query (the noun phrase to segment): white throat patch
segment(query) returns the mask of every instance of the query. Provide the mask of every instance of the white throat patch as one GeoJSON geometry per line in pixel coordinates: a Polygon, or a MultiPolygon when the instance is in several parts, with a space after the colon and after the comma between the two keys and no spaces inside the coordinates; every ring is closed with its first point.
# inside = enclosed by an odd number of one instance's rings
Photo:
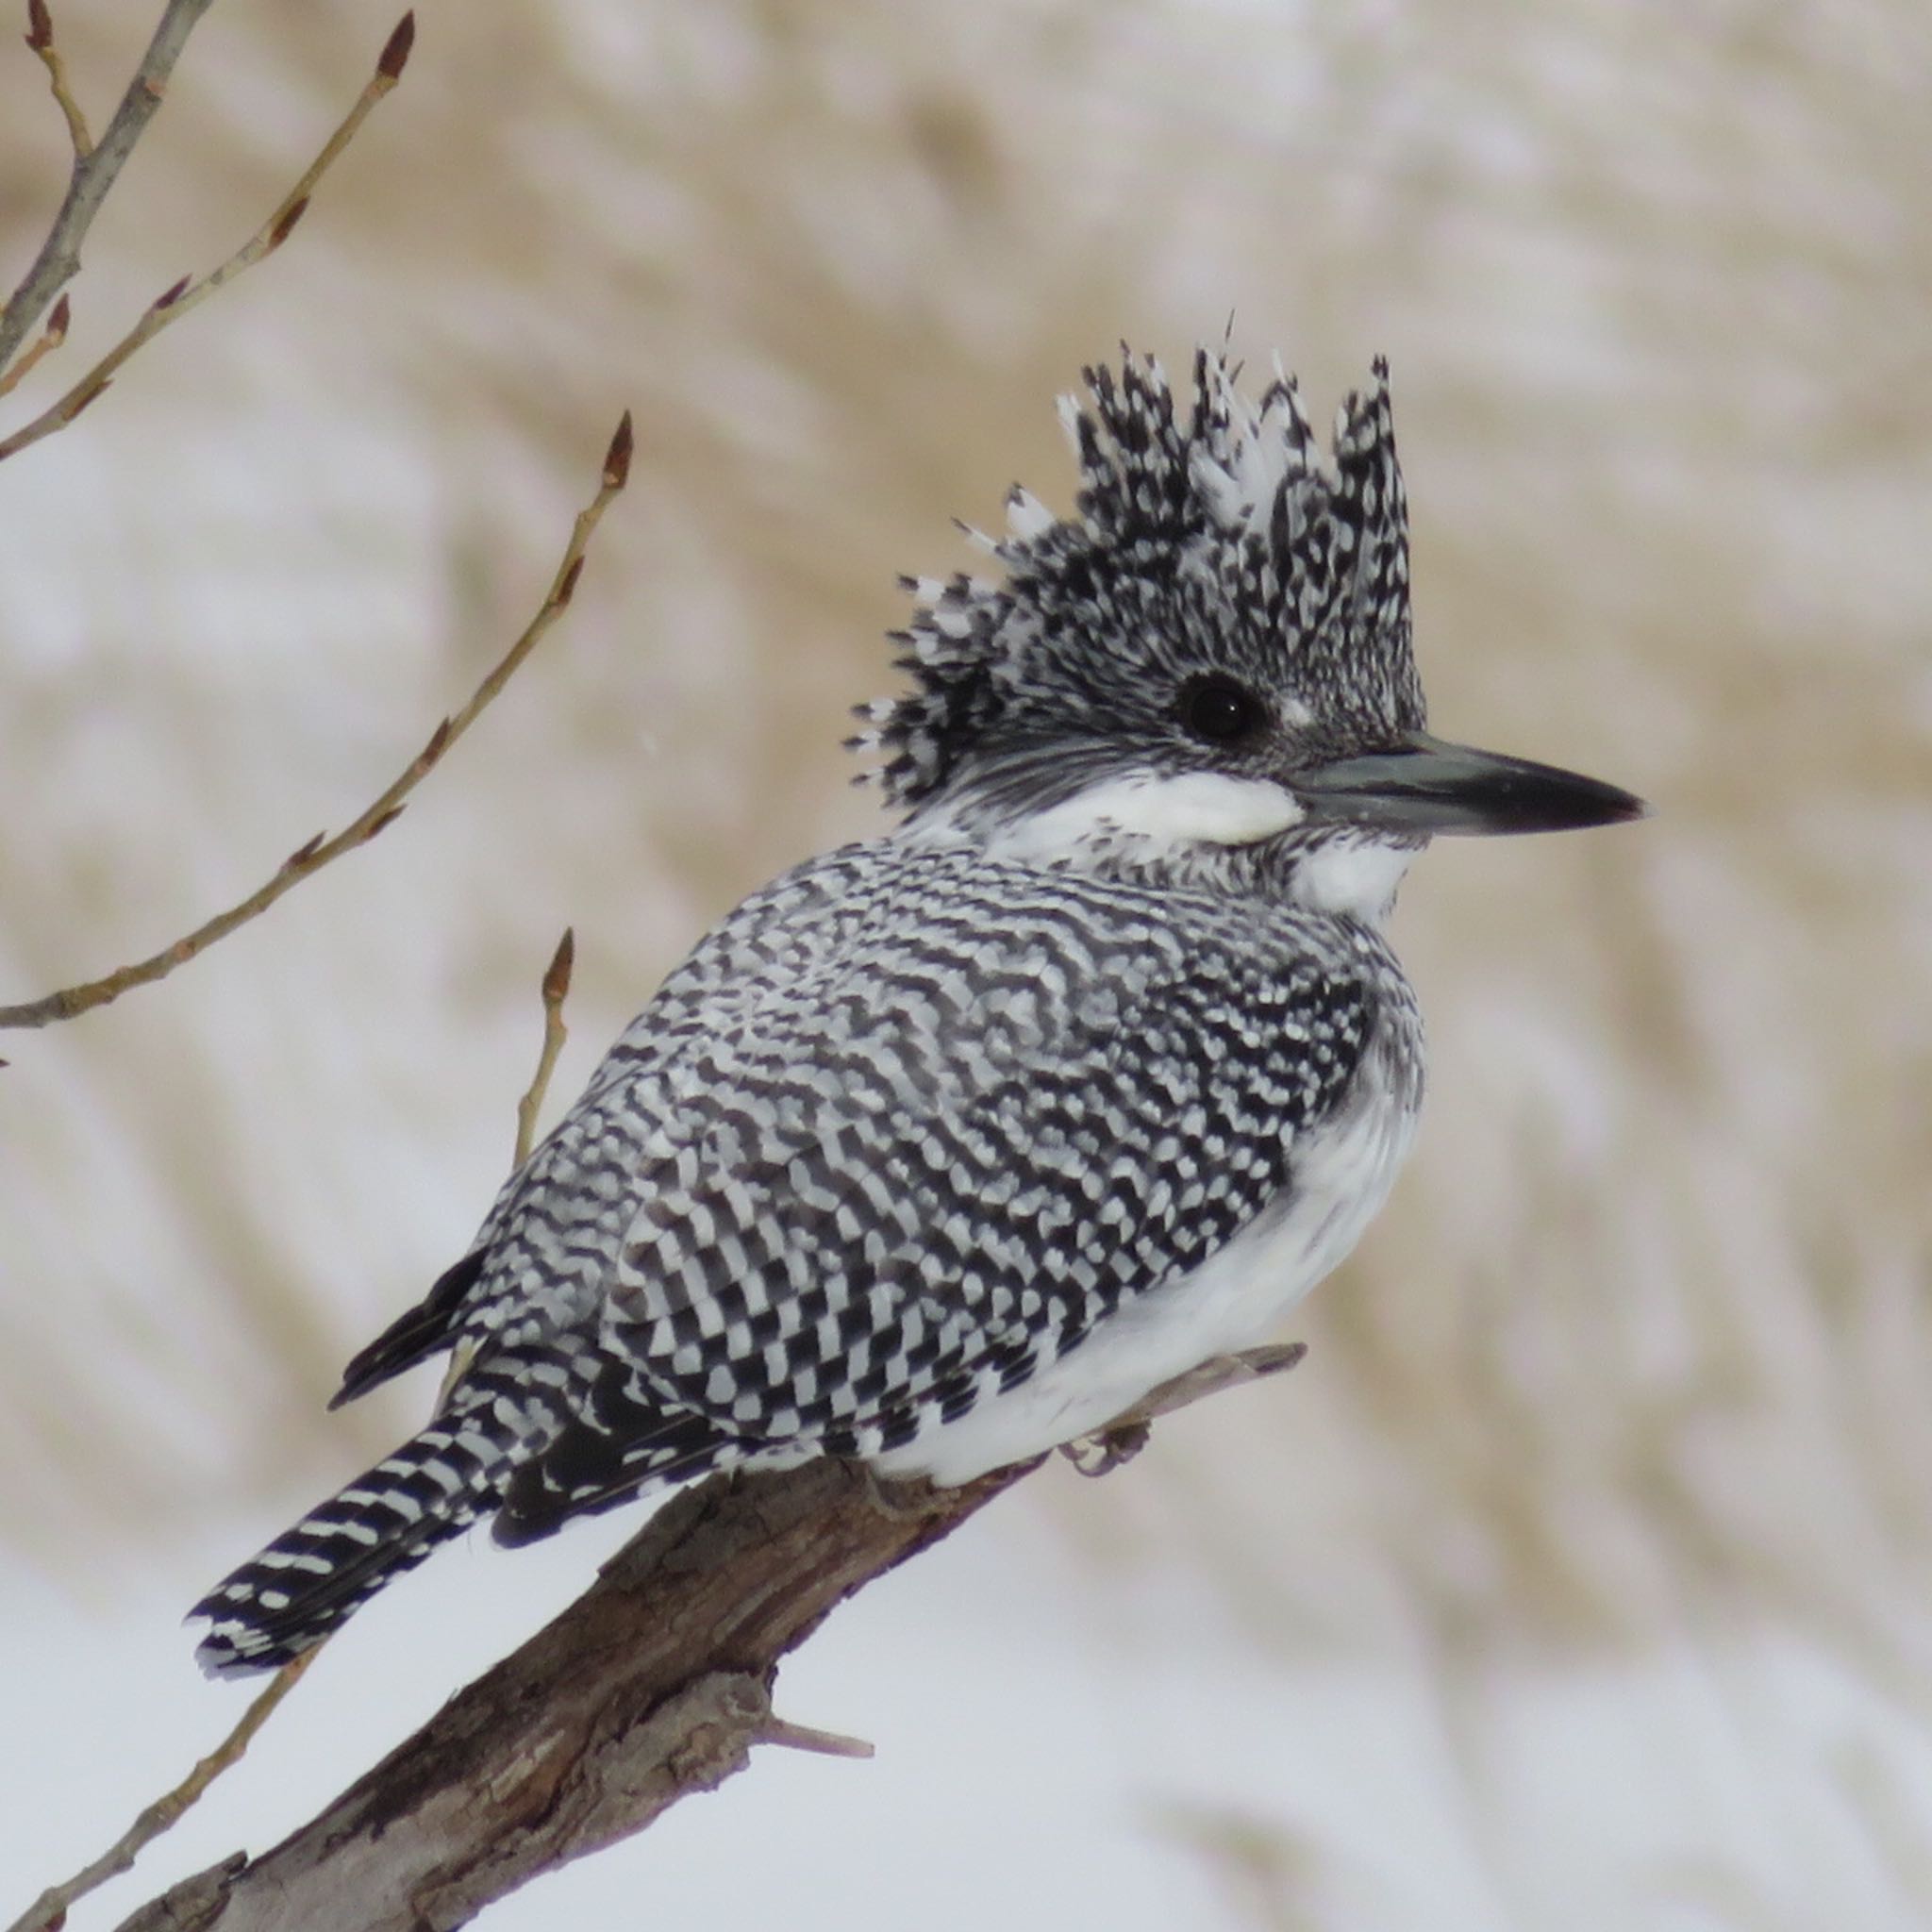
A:
{"type": "Polygon", "coordinates": [[[1377,925],[1391,908],[1397,887],[1416,856],[1416,847],[1389,843],[1365,831],[1357,834],[1342,833],[1323,841],[1299,856],[1291,873],[1291,895],[1295,903],[1315,910],[1352,917],[1377,925]]]}
{"type": "Polygon", "coordinates": [[[1184,854],[1190,847],[1247,845],[1274,836],[1301,823],[1304,809],[1290,793],[1271,782],[1207,773],[1168,775],[1140,774],[1101,783],[1001,830],[988,845],[993,857],[1035,862],[1079,859],[1084,853],[1139,850],[1151,859],[1184,854]]]}

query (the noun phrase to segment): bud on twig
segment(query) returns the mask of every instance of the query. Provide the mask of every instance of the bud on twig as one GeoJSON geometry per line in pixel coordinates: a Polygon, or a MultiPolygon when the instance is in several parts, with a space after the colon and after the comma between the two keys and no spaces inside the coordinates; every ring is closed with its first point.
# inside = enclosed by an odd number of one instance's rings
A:
{"type": "Polygon", "coordinates": [[[157,297],[151,306],[153,310],[158,311],[171,308],[187,291],[192,279],[192,275],[184,275],[157,297]]]}
{"type": "Polygon", "coordinates": [[[546,1006],[560,1006],[568,993],[573,974],[575,946],[574,928],[566,927],[541,982],[541,997],[546,1006]]]}
{"type": "Polygon", "coordinates": [[[634,444],[631,412],[626,408],[614,434],[606,456],[603,474],[603,487],[614,491],[625,489],[628,477],[634,444]]]}
{"type": "Polygon", "coordinates": [[[51,17],[44,0],[28,0],[29,28],[25,42],[32,51],[42,54],[51,48],[53,40],[51,17]]]}
{"type": "Polygon", "coordinates": [[[415,32],[414,15],[412,10],[404,15],[392,31],[380,55],[376,69],[376,75],[392,82],[400,78],[411,52],[415,32]]]}
{"type": "Polygon", "coordinates": [[[272,253],[280,247],[309,207],[309,196],[304,195],[290,206],[275,222],[268,237],[267,252],[272,253]]]}

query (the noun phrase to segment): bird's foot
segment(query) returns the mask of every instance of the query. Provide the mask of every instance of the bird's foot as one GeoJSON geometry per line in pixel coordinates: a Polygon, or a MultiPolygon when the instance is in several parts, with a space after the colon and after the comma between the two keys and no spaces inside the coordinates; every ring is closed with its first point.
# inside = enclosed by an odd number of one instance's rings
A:
{"type": "Polygon", "coordinates": [[[902,1522],[922,1520],[931,1515],[932,1486],[923,1477],[897,1479],[882,1475],[869,1463],[855,1460],[849,1465],[857,1472],[874,1509],[888,1520],[902,1522]]]}
{"type": "Polygon", "coordinates": [[[1151,1424],[1146,1421],[1122,1423],[1060,1445],[1060,1451],[1081,1475],[1091,1478],[1103,1477],[1135,1457],[1144,1448],[1151,1438],[1151,1424]]]}
{"type": "Polygon", "coordinates": [[[1102,1429],[1061,1445],[1061,1452],[1084,1476],[1103,1476],[1136,1457],[1151,1438],[1151,1422],[1225,1389],[1283,1372],[1296,1365],[1307,1352],[1304,1343],[1264,1345],[1234,1355],[1216,1356],[1158,1387],[1102,1429]]]}

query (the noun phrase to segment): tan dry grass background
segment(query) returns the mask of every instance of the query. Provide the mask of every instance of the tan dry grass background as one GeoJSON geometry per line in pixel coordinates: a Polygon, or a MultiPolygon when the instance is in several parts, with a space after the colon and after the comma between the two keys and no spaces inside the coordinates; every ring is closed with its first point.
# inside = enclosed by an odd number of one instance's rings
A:
{"type": "MultiPolygon", "coordinates": [[[[79,426],[0,473],[0,992],[23,998],[161,943],[374,794],[524,620],[622,406],[638,412],[638,481],[599,539],[578,610],[393,831],[175,981],[55,1034],[14,1038],[0,1096],[0,1536],[101,1597],[184,1515],[244,1508],[266,1526],[404,1424],[419,1391],[367,1417],[322,1418],[339,1360],[458,1251],[496,1180],[537,1036],[536,977],[567,920],[581,958],[561,1093],[709,917],[790,858],[870,823],[836,746],[847,703],[881,689],[894,571],[955,566],[950,515],[990,520],[1013,477],[1067,499],[1051,397],[1123,335],[1177,360],[1224,324],[1258,360],[1277,347],[1324,403],[1389,352],[1415,519],[1419,644],[1440,727],[1627,782],[1664,812],[1636,834],[1438,850],[1407,887],[1396,931],[1432,1020],[1435,1093],[1417,1161],[1381,1227],[1298,1323],[1315,1353],[1291,1389],[1177,1425],[1135,1476],[1051,1503],[1100,1564],[1202,1563],[1261,1642],[1304,1656],[1396,1643],[1425,1658],[1468,1774],[1504,1820],[1528,1797],[1485,1781],[1485,1690],[1502,1674],[1765,1638],[1809,1645],[1932,1738],[1932,1370],[1928,1343],[1932,911],[1932,15],[1910,0],[1820,8],[1404,0],[1359,9],[1223,4],[538,4],[423,8],[417,59],[284,254],[142,358],[79,426]]],[[[90,249],[70,366],[178,274],[217,258],[260,218],[361,82],[390,11],[275,3],[214,10],[90,249]]],[[[1840,1781],[1895,1897],[1932,1913],[1932,1829],[1859,1738],[1778,1738],[1840,1781]]],[[[58,186],[61,129],[30,58],[0,58],[0,247],[22,260],[58,186]]],[[[72,4],[58,22],[81,90],[104,102],[134,59],[148,10],[72,4]]]]}

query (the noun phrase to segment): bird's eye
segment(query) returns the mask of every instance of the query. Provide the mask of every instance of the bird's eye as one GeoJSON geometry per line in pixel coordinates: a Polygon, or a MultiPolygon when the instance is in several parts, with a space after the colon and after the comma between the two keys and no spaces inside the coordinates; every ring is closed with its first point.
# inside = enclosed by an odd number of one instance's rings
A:
{"type": "Polygon", "coordinates": [[[1268,724],[1268,712],[1265,704],[1255,692],[1232,677],[1213,674],[1191,680],[1181,691],[1179,717],[1189,733],[1210,743],[1228,744],[1258,736],[1268,724]]]}

